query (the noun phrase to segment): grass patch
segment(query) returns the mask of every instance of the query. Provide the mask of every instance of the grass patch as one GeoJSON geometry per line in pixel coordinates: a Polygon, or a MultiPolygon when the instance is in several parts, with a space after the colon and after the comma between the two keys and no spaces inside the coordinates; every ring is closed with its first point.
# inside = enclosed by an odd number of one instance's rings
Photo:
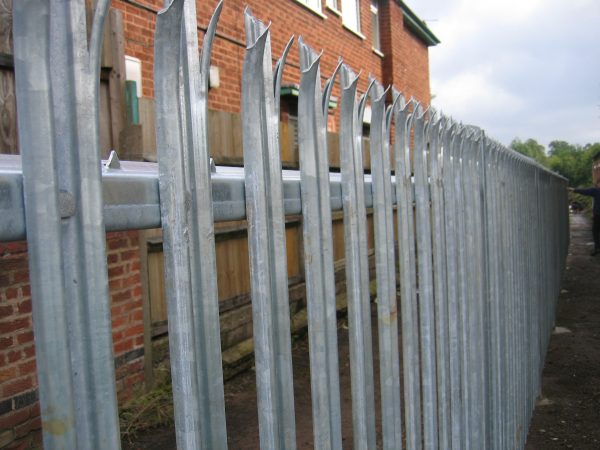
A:
{"type": "Polygon", "coordinates": [[[174,421],[173,417],[173,405],[172,388],[170,379],[164,381],[153,390],[134,399],[123,407],[119,415],[121,434],[121,439],[129,441],[130,443],[134,441],[138,433],[153,428],[160,427],[173,426],[174,421]]]}

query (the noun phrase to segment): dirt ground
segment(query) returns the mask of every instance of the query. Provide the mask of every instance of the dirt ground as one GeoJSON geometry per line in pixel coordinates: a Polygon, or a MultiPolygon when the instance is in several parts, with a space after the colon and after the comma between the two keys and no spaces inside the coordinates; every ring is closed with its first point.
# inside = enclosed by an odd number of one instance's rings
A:
{"type": "MultiPolygon", "coordinates": [[[[233,450],[260,450],[259,441],[256,398],[255,372],[251,370],[237,376],[225,383],[225,389],[228,439],[229,448],[233,450]]],[[[312,416],[310,391],[310,371],[307,336],[303,336],[293,343],[293,364],[297,445],[299,450],[313,448],[312,416]]],[[[349,339],[346,323],[341,319],[338,328],[338,343],[340,358],[340,387],[341,391],[343,448],[352,448],[352,431],[350,371],[349,358],[349,339]]],[[[135,444],[124,442],[124,450],[170,450],[176,448],[174,429],[169,427],[150,430],[137,436],[135,444]]],[[[376,368],[379,364],[377,353],[376,315],[373,315],[374,334],[373,348],[376,368]]],[[[375,390],[379,391],[378,375],[376,371],[375,382],[375,390]]],[[[377,418],[378,441],[380,441],[380,424],[377,418]]],[[[376,411],[380,408],[378,399],[376,399],[376,411]]]]}
{"type": "Polygon", "coordinates": [[[600,449],[600,256],[588,256],[593,248],[590,220],[582,214],[571,215],[571,245],[567,263],[567,268],[558,305],[555,331],[550,342],[542,382],[542,395],[538,402],[531,421],[526,450],[577,449],[600,449]]]}
{"type": "MultiPolygon", "coordinates": [[[[572,215],[571,220],[571,247],[562,292],[559,300],[556,325],[561,328],[562,333],[556,333],[552,336],[543,374],[543,391],[532,419],[526,449],[530,450],[575,449],[600,449],[600,256],[589,257],[592,246],[589,220],[583,215],[572,215]]],[[[225,388],[229,449],[253,450],[259,449],[259,442],[256,403],[255,372],[248,371],[227,382],[225,388]]],[[[297,439],[299,449],[313,449],[308,344],[306,337],[294,342],[293,357],[297,439]]],[[[351,405],[347,326],[341,321],[338,328],[343,438],[344,448],[352,448],[351,405]]],[[[175,450],[175,435],[172,427],[150,430],[137,436],[135,444],[124,443],[125,450],[175,450]]],[[[373,315],[375,368],[378,367],[376,319],[373,315]]],[[[380,423],[378,422],[378,442],[380,442],[380,423]]],[[[376,393],[380,391],[376,374],[376,393]]],[[[377,399],[376,411],[380,407],[377,399]]]]}

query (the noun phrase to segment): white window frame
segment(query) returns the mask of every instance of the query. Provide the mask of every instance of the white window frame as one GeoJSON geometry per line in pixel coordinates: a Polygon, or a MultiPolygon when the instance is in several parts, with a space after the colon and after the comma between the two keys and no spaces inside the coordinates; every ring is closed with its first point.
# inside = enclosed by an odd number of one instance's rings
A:
{"type": "Polygon", "coordinates": [[[309,10],[322,18],[328,18],[323,14],[322,9],[322,0],[293,0],[297,3],[298,3],[309,10]]]}
{"type": "Polygon", "coordinates": [[[338,15],[341,15],[341,10],[340,1],[342,0],[326,0],[326,7],[338,15]]]}
{"type": "Polygon", "coordinates": [[[379,4],[379,0],[371,0],[370,5],[371,18],[372,34],[372,45],[373,51],[379,55],[384,55],[381,51],[381,29],[380,25],[379,4]]]}
{"type": "Polygon", "coordinates": [[[360,4],[360,0],[341,0],[342,14],[342,22],[344,27],[353,32],[363,39],[366,38],[362,35],[361,31],[360,4]],[[354,11],[354,14],[351,14],[351,11],[354,11]]]}

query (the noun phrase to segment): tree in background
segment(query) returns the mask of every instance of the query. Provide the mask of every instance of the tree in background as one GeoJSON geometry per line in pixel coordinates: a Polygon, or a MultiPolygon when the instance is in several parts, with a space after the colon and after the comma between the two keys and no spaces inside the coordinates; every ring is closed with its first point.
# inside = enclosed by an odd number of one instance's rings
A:
{"type": "Polygon", "coordinates": [[[533,139],[529,139],[524,142],[518,139],[514,139],[510,146],[513,150],[530,157],[552,170],[569,179],[570,186],[575,187],[584,187],[592,185],[592,162],[600,153],[600,143],[588,144],[584,146],[570,144],[564,141],[552,141],[549,145],[548,154],[543,146],[533,139]]]}
{"type": "Polygon", "coordinates": [[[529,139],[524,142],[518,139],[514,139],[511,144],[510,147],[515,151],[531,158],[535,160],[544,166],[549,167],[549,163],[548,158],[546,154],[545,147],[533,139],[529,139]]]}
{"type": "Polygon", "coordinates": [[[550,163],[549,167],[553,170],[569,179],[571,187],[585,187],[592,185],[592,161],[600,151],[600,143],[590,144],[583,146],[569,144],[563,141],[552,141],[549,146],[550,163]]]}

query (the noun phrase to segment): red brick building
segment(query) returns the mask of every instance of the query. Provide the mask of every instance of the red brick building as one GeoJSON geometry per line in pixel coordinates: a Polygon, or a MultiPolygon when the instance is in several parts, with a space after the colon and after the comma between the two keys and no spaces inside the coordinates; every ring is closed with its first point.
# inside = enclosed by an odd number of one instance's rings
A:
{"type": "MultiPolygon", "coordinates": [[[[271,36],[274,55],[279,55],[292,35],[303,37],[308,44],[324,51],[321,65],[323,74],[327,75],[333,71],[340,55],[349,66],[364,72],[358,90],[367,88],[367,74],[372,74],[386,85],[393,84],[405,93],[427,104],[430,98],[429,85],[428,46],[437,44],[438,40],[402,1],[392,0],[252,0],[226,0],[219,23],[213,51],[212,63],[220,71],[220,87],[211,90],[209,107],[223,111],[240,112],[241,75],[245,45],[243,13],[246,6],[250,6],[254,15],[266,22],[271,22],[271,36]],[[346,12],[354,8],[352,13],[346,12]]],[[[113,0],[113,6],[123,12],[123,26],[125,41],[125,53],[142,61],[143,96],[152,97],[153,41],[156,13],[162,8],[163,0],[113,0]]],[[[299,83],[299,57],[294,48],[290,53],[284,76],[284,83],[299,83]]],[[[204,31],[217,0],[198,2],[198,24],[200,35],[204,31]]]]}
{"type": "MultiPolygon", "coordinates": [[[[212,152],[217,164],[243,164],[241,142],[235,137],[239,121],[242,68],[245,49],[243,10],[248,4],[256,16],[266,22],[272,21],[271,36],[274,56],[278,58],[291,35],[302,36],[309,45],[323,50],[321,73],[325,78],[331,74],[340,56],[356,71],[362,70],[358,91],[366,90],[369,74],[426,104],[430,102],[428,48],[440,42],[401,0],[225,0],[213,49],[212,64],[215,77],[208,97],[213,123],[219,130],[211,139],[212,152]]],[[[166,341],[166,315],[164,302],[160,230],[113,232],[107,235],[107,256],[112,306],[114,351],[119,401],[126,401],[145,386],[152,386],[154,360],[166,341]]],[[[153,39],[157,13],[163,6],[163,0],[113,0],[102,66],[102,140],[104,149],[117,148],[124,159],[154,159],[153,126],[153,39]],[[140,97],[139,121],[132,123],[124,93],[126,77],[137,80],[140,97]]],[[[36,387],[35,354],[28,275],[27,246],[25,242],[0,243],[0,448],[28,448],[39,444],[40,421],[36,387]]],[[[251,355],[252,332],[247,267],[239,262],[248,256],[244,223],[226,223],[217,225],[216,235],[222,322],[222,341],[226,374],[240,370],[251,355]]],[[[0,133],[0,153],[18,153],[14,109],[14,78],[11,61],[10,0],[0,0],[0,112],[7,111],[8,123],[0,133]]],[[[282,95],[282,160],[287,167],[297,167],[297,153],[293,141],[293,123],[285,125],[294,115],[295,98],[300,77],[298,50],[294,44],[284,73],[282,95]]],[[[294,326],[305,327],[300,218],[289,218],[287,228],[291,307],[294,326]]],[[[217,0],[198,1],[198,26],[201,39],[217,0]]],[[[336,275],[343,272],[343,240],[335,239],[336,275]]],[[[338,118],[337,109],[332,109],[330,131],[335,132],[338,118]]],[[[334,235],[341,235],[341,217],[334,217],[334,235]]],[[[337,84],[332,96],[340,96],[337,84]]]]}

